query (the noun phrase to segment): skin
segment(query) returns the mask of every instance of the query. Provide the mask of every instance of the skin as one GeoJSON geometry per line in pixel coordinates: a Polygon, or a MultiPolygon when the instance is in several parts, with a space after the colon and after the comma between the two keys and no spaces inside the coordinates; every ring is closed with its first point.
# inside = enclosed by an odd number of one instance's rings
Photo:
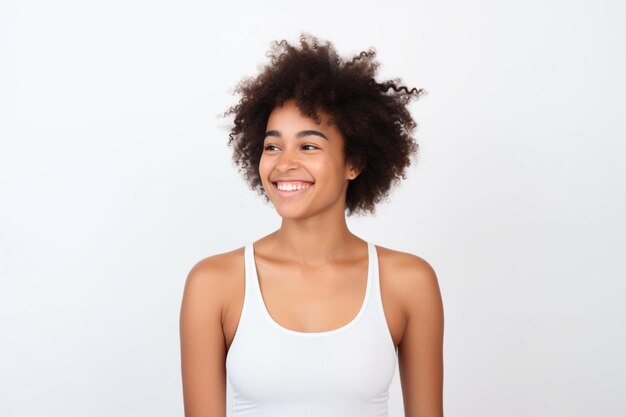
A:
{"type": "MultiPolygon", "coordinates": [[[[254,242],[256,266],[264,301],[271,317],[283,327],[302,332],[322,332],[342,327],[356,316],[364,297],[367,273],[367,242],[348,231],[345,216],[345,198],[349,181],[359,174],[358,167],[343,159],[343,138],[326,113],[320,112],[321,124],[302,116],[292,99],[273,111],[268,120],[264,149],[259,168],[264,188],[282,221],[280,229],[254,242]],[[282,197],[271,182],[286,178],[314,181],[314,186],[297,196],[282,197]],[[327,138],[314,134],[298,134],[305,131],[318,131],[327,138]]],[[[244,247],[202,259],[190,271],[186,281],[180,316],[181,360],[185,417],[226,417],[226,355],[237,330],[244,297],[244,247]]],[[[440,291],[435,271],[423,258],[376,245],[379,258],[379,272],[384,311],[391,336],[398,349],[398,362],[406,417],[443,417],[443,349],[444,315],[440,291]]]]}

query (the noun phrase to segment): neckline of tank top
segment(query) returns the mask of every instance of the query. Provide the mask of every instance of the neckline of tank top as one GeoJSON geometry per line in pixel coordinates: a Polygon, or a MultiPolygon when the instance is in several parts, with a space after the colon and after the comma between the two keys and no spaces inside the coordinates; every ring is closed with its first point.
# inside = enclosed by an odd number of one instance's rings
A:
{"type": "MultiPolygon", "coordinates": [[[[338,328],[326,331],[316,332],[303,332],[290,329],[283,326],[274,320],[271,316],[263,299],[256,268],[256,264],[254,256],[254,246],[252,242],[246,246],[249,250],[247,254],[246,265],[251,263],[250,267],[254,289],[258,301],[263,314],[269,323],[275,328],[285,333],[296,336],[305,337],[316,337],[329,336],[337,334],[347,330],[357,324],[363,316],[370,301],[376,267],[377,267],[377,252],[375,246],[369,241],[367,242],[368,252],[368,267],[366,288],[364,297],[357,315],[348,323],[338,328]]],[[[246,274],[248,273],[246,268],[246,274]]]]}

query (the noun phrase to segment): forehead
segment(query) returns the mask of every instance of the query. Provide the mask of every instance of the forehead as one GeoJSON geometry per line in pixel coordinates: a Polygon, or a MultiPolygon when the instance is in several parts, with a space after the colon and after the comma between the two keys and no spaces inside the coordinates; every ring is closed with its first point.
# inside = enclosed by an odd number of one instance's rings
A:
{"type": "Polygon", "coordinates": [[[326,132],[339,134],[329,114],[322,110],[318,109],[317,112],[320,119],[320,125],[314,119],[301,114],[300,110],[297,106],[295,99],[289,99],[280,106],[275,107],[268,119],[267,126],[267,130],[283,129],[287,131],[291,129],[300,129],[304,128],[321,130],[326,132]]]}

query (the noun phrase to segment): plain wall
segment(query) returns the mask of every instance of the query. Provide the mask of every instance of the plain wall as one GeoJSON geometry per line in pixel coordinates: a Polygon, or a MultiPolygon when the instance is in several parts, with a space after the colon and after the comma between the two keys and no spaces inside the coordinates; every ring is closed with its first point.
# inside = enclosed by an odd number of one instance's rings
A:
{"type": "MultiPolygon", "coordinates": [[[[275,230],[281,222],[273,208],[248,188],[234,166],[226,143],[229,120],[216,117],[237,101],[231,91],[242,77],[256,74],[273,39],[295,41],[302,30],[332,41],[344,57],[374,46],[381,64],[379,79],[400,77],[406,85],[426,89],[428,94],[410,106],[418,126],[419,160],[374,216],[348,219],[350,230],[373,243],[420,255],[437,270],[445,311],[444,368],[444,407],[446,417],[626,416],[626,262],[625,123],[625,5],[618,1],[549,1],[277,2],[168,2],[133,0],[98,2],[4,0],[0,6],[0,413],[1,417],[183,416],[178,320],[184,281],[191,266],[206,256],[238,248],[275,230]]],[[[390,417],[403,416],[398,373],[391,388],[390,417]]]]}

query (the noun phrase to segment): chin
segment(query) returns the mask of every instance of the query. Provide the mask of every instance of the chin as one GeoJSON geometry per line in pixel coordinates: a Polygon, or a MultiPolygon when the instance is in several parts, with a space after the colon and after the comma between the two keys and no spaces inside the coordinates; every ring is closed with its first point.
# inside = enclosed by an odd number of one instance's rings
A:
{"type": "Polygon", "coordinates": [[[287,220],[291,220],[302,219],[306,217],[303,213],[298,212],[289,210],[276,210],[277,213],[282,219],[287,220]]]}
{"type": "Polygon", "coordinates": [[[309,215],[311,214],[301,209],[277,208],[275,207],[276,212],[279,216],[285,220],[289,220],[304,219],[311,216],[309,215]]]}

